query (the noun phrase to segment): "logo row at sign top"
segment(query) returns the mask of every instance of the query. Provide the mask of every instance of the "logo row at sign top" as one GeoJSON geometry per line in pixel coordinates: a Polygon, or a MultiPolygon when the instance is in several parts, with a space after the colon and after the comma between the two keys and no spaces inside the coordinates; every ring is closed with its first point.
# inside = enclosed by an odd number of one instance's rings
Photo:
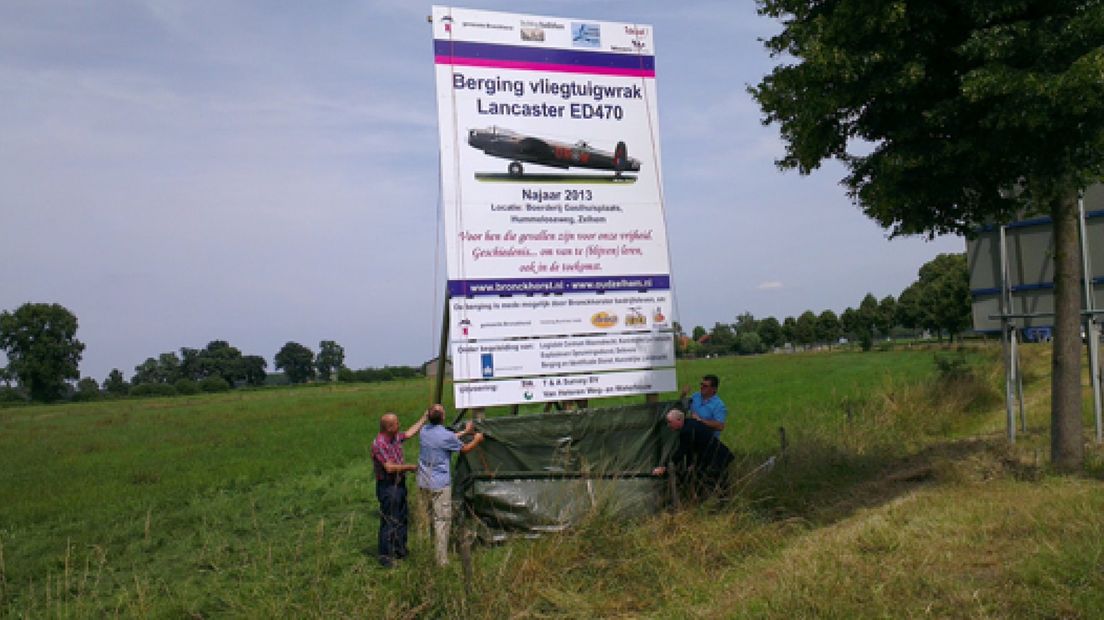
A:
{"type": "Polygon", "coordinates": [[[524,46],[590,50],[634,54],[654,54],[651,26],[608,22],[572,20],[552,17],[542,17],[433,6],[434,38],[441,40],[475,41],[524,46]]]}
{"type": "Polygon", "coordinates": [[[516,298],[479,298],[473,299],[453,298],[450,308],[453,324],[451,334],[451,341],[584,334],[608,331],[665,331],[671,329],[671,297],[669,291],[654,291],[646,293],[614,296],[610,295],[584,295],[516,298]]]}

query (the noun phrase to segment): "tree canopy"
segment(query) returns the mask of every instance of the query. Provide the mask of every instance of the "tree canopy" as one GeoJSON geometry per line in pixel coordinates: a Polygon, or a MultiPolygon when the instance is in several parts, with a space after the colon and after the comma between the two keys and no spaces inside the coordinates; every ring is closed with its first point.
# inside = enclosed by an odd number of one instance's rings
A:
{"type": "Polygon", "coordinates": [[[322,340],[319,346],[319,352],[316,359],[316,366],[319,377],[324,381],[330,381],[333,376],[344,366],[344,348],[332,340],[322,340]]]}
{"type": "Polygon", "coordinates": [[[14,312],[0,312],[0,347],[8,358],[8,371],[27,391],[33,400],[52,401],[61,398],[66,392],[68,387],[66,380],[79,378],[78,368],[85,345],[76,338],[78,324],[77,317],[60,304],[28,303],[21,306],[14,312]]]}
{"type": "Polygon", "coordinates": [[[315,376],[314,354],[309,348],[301,344],[288,341],[275,356],[275,368],[284,371],[290,383],[304,383],[315,376]]]}
{"type": "Polygon", "coordinates": [[[783,20],[783,31],[765,42],[773,56],[785,60],[750,91],[763,108],[765,123],[778,123],[787,148],[778,164],[782,168],[810,172],[832,157],[849,169],[842,183],[866,214],[897,234],[967,233],[982,223],[1007,220],[1034,200],[1037,210],[1049,206],[1048,200],[1098,180],[1104,165],[1104,9],[1099,1],[1045,0],[947,0],[931,2],[849,0],[758,0],[760,14],[783,20]]]}
{"type": "Polygon", "coordinates": [[[777,165],[807,174],[829,159],[838,159],[849,171],[841,182],[864,213],[895,234],[969,233],[983,223],[1008,221],[1023,212],[1049,212],[1055,231],[1055,335],[1052,383],[1052,459],[1061,469],[1078,469],[1083,459],[1080,406],[1079,293],[1080,252],[1076,240],[1076,192],[1102,177],[1104,157],[1104,3],[1099,0],[946,0],[909,2],[897,0],[758,0],[759,13],[782,21],[783,30],[765,43],[780,64],[750,91],[764,111],[764,124],[778,124],[787,150],[777,165]]]}

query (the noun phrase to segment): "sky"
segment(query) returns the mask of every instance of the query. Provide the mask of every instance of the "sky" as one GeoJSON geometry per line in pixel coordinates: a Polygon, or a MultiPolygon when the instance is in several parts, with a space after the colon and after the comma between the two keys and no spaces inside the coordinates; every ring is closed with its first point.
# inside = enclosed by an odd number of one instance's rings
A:
{"type": "MultiPolygon", "coordinates": [[[[80,372],[101,381],[115,367],[129,377],[145,358],[218,339],[269,360],[289,340],[317,349],[320,340],[335,340],[345,348],[347,366],[416,365],[436,356],[444,300],[433,61],[428,3],[404,0],[303,2],[126,0],[112,1],[8,0],[0,4],[0,310],[13,311],[25,302],[60,303],[79,317],[78,339],[86,344],[80,372]]],[[[733,321],[739,313],[779,317],[857,306],[864,294],[896,295],[915,279],[920,266],[940,253],[965,251],[961,237],[894,239],[862,214],[839,184],[844,168],[831,162],[807,177],[775,168],[784,148],[776,127],[763,127],[760,112],[746,90],[774,66],[759,40],[779,30],[777,23],[755,14],[753,2],[558,1],[466,3],[471,8],[649,24],[654,28],[663,179],[677,318],[686,328],[733,321]]]]}

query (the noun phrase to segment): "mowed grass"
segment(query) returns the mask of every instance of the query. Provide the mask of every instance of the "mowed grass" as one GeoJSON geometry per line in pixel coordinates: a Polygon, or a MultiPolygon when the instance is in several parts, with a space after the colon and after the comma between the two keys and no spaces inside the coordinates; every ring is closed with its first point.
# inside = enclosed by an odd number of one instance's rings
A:
{"type": "MultiPolygon", "coordinates": [[[[575,532],[476,550],[474,582],[465,588],[457,561],[443,571],[430,566],[426,536],[415,528],[412,559],[394,572],[377,568],[374,555],[377,520],[369,449],[381,412],[396,411],[407,425],[425,408],[432,391],[428,381],[274,389],[198,397],[0,409],[0,613],[17,616],[145,616],[562,617],[635,616],[683,617],[906,616],[1101,616],[1104,515],[1099,482],[1090,478],[1052,478],[1033,462],[1045,438],[1035,429],[1014,452],[1003,447],[998,355],[988,349],[965,352],[972,371],[953,381],[937,373],[931,350],[783,355],[692,361],[680,365],[680,381],[694,386],[702,374],[717,373],[731,417],[723,438],[740,456],[736,499],[722,506],[710,503],[632,523],[616,522],[599,511],[575,532]],[[779,451],[779,426],[786,427],[790,449],[769,472],[758,465],[779,451]]],[[[1028,393],[1037,400],[1047,387],[1045,355],[1030,351],[1028,393]]],[[[1031,428],[1045,427],[1045,411],[1035,406],[1031,428]]]]}

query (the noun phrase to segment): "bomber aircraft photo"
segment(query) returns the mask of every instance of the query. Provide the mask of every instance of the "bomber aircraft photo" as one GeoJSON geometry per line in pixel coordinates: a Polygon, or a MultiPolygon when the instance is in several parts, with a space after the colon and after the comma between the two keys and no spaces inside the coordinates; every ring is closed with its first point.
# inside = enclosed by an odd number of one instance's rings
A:
{"type": "MultiPolygon", "coordinates": [[[[628,156],[626,143],[620,140],[612,152],[595,148],[581,140],[573,144],[521,134],[501,127],[493,126],[486,129],[469,129],[468,144],[490,156],[511,160],[507,168],[509,178],[521,178],[524,173],[522,162],[563,169],[575,167],[596,170],[608,170],[614,172],[613,177],[572,175],[564,180],[604,180],[614,182],[634,182],[636,177],[623,175],[624,172],[639,172],[640,161],[628,156]]],[[[484,180],[502,179],[503,175],[482,173],[475,176],[484,180]]],[[[543,180],[554,180],[553,175],[540,175],[543,180]]]]}

